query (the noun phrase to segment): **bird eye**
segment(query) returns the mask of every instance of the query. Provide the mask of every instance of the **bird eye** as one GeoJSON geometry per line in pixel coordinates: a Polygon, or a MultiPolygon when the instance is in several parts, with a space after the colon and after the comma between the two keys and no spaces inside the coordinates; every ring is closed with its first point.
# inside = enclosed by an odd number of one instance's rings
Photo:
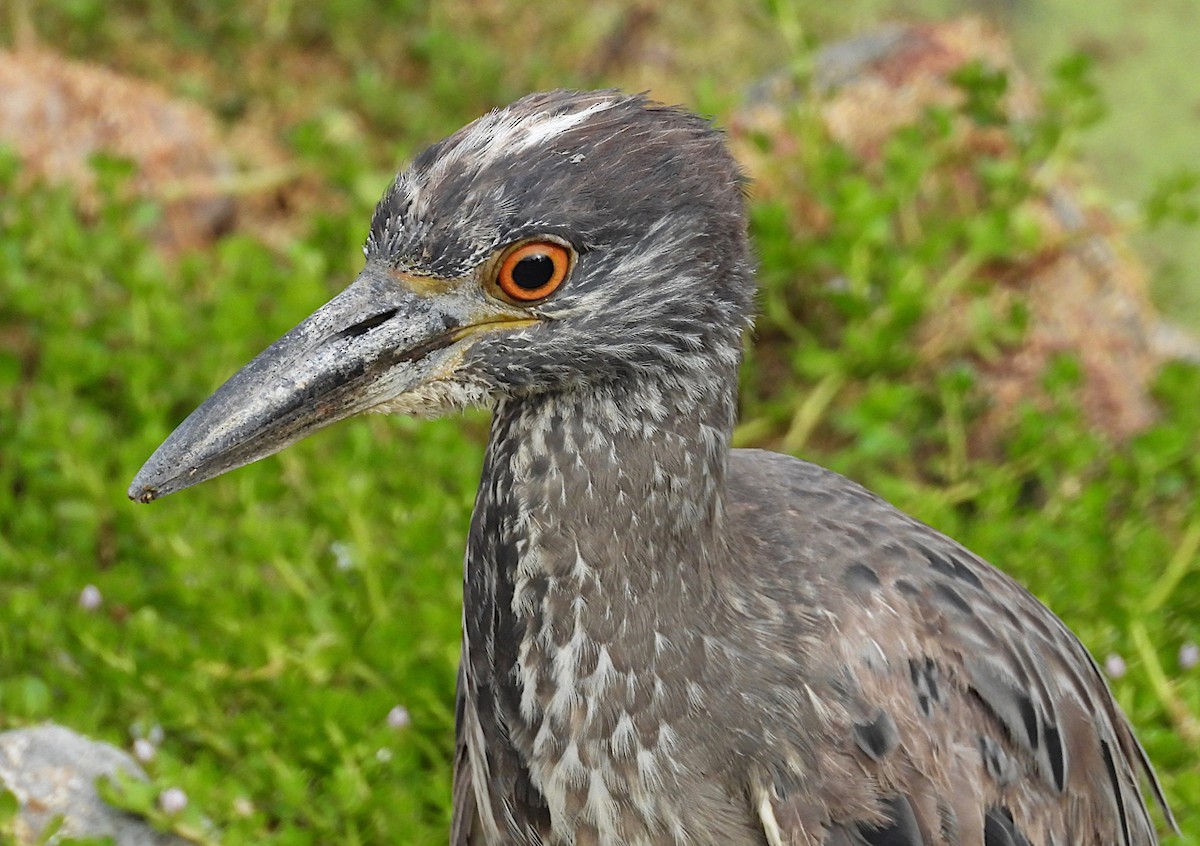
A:
{"type": "Polygon", "coordinates": [[[518,244],[508,248],[501,256],[495,282],[501,293],[511,300],[522,303],[538,301],[547,297],[561,286],[571,269],[573,254],[569,247],[555,241],[540,240],[518,244]]]}

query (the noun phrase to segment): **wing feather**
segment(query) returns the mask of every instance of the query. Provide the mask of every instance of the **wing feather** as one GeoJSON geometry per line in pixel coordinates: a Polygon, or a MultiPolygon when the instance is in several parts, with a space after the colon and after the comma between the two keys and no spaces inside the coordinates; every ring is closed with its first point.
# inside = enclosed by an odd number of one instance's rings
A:
{"type": "Polygon", "coordinates": [[[949,538],[902,513],[859,486],[825,469],[769,453],[735,451],[739,529],[772,550],[792,549],[793,561],[765,576],[777,581],[757,588],[765,596],[795,593],[794,643],[781,649],[795,656],[796,671],[822,703],[823,726],[778,727],[779,759],[810,762],[789,779],[758,777],[757,789],[767,793],[781,843],[869,846],[1026,846],[1031,843],[1083,846],[1153,846],[1159,840],[1138,786],[1142,778],[1172,824],[1154,772],[1093,659],[1067,627],[1023,587],[949,538]],[[792,506],[784,515],[755,503],[785,500],[792,506]]]}

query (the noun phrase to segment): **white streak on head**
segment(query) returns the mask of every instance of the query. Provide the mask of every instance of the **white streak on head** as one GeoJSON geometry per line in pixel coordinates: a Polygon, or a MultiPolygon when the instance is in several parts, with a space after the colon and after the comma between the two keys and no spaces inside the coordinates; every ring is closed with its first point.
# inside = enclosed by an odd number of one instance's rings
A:
{"type": "Polygon", "coordinates": [[[615,104],[612,100],[600,100],[577,112],[551,116],[541,113],[537,114],[530,120],[522,121],[520,126],[524,131],[524,137],[514,137],[508,142],[514,151],[521,151],[542,144],[582,123],[592,115],[610,108],[615,104]]]}
{"type": "Polygon", "coordinates": [[[578,111],[561,114],[554,114],[542,111],[525,114],[504,109],[491,112],[469,125],[452,149],[447,151],[435,164],[429,175],[429,184],[437,183],[455,168],[482,169],[502,155],[517,153],[546,143],[580,125],[593,115],[611,108],[619,101],[612,99],[604,99],[592,103],[578,111]]]}

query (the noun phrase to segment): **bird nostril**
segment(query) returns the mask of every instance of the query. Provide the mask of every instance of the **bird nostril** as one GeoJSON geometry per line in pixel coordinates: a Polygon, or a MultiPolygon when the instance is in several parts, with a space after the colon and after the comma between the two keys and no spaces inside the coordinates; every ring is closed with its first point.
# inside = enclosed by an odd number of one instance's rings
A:
{"type": "Polygon", "coordinates": [[[394,308],[380,313],[359,322],[343,330],[336,335],[337,338],[348,338],[360,336],[390,319],[398,313],[399,309],[394,308]]]}

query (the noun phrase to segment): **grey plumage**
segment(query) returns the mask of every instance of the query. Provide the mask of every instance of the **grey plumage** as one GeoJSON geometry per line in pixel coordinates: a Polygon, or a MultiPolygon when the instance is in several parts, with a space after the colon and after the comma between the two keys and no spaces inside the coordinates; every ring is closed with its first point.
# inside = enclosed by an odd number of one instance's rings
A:
{"type": "Polygon", "coordinates": [[[742,333],[750,319],[753,285],[740,173],[714,130],[694,116],[611,91],[533,95],[488,115],[421,154],[390,188],[375,212],[360,280],[250,364],[181,425],[134,479],[130,497],[148,501],[275,451],[329,422],[367,409],[427,414],[478,401],[496,410],[467,545],[452,846],[479,844],[946,846],[1144,846],[1158,841],[1138,785],[1143,778],[1171,821],[1152,769],[1090,656],[1065,626],[1024,589],[962,547],[835,473],[774,453],[730,449],[742,333]],[[571,263],[560,287],[529,302],[496,287],[505,256],[524,243],[548,245],[527,274],[535,278],[561,246],[571,263]]]}

